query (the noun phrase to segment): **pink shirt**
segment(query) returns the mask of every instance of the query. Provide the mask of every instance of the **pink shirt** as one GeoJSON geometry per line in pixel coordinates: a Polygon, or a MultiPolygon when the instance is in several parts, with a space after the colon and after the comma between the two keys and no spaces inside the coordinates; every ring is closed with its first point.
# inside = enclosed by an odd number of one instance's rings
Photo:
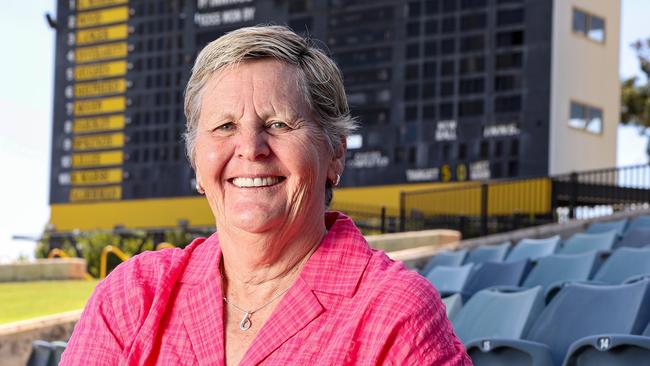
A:
{"type": "MultiPolygon", "coordinates": [[[[294,284],[265,323],[239,365],[472,365],[463,347],[454,334],[439,296],[426,279],[387,257],[383,252],[371,249],[351,220],[340,213],[327,213],[326,217],[328,233],[307,263],[294,284]]],[[[86,306],[63,355],[60,365],[224,365],[224,329],[219,267],[221,252],[217,234],[205,239],[197,239],[183,249],[169,249],[141,254],[122,264],[98,285],[86,306]]]]}

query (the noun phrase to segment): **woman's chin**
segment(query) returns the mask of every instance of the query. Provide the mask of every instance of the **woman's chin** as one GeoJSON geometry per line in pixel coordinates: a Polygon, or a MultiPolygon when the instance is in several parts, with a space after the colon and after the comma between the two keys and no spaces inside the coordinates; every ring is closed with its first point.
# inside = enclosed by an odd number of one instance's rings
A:
{"type": "Polygon", "coordinates": [[[282,223],[281,215],[276,215],[266,210],[249,210],[234,212],[228,218],[228,224],[242,231],[259,234],[279,229],[283,226],[282,223]]]}

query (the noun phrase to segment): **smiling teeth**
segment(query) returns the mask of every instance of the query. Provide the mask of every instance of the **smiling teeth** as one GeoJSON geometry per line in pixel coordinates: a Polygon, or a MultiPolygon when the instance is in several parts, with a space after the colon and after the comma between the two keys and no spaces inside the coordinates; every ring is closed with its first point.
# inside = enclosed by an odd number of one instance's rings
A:
{"type": "Polygon", "coordinates": [[[261,178],[258,177],[254,178],[233,178],[233,184],[240,188],[255,187],[261,187],[274,185],[280,181],[280,177],[267,177],[261,178]]]}

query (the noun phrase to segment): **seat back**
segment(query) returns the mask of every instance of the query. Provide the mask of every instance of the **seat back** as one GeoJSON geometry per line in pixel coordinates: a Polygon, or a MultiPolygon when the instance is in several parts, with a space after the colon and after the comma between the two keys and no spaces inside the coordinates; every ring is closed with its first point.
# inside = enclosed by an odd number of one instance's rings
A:
{"type": "Polygon", "coordinates": [[[486,262],[477,266],[476,270],[473,271],[462,291],[463,298],[467,299],[479,291],[494,286],[519,286],[522,280],[526,275],[530,269],[530,262],[526,260],[517,262],[486,262]]]}
{"type": "Polygon", "coordinates": [[[589,253],[566,255],[558,254],[540,258],[535,266],[522,284],[526,287],[541,286],[545,289],[550,285],[559,282],[572,280],[577,281],[581,281],[589,279],[596,262],[597,252],[587,252],[589,253]]]}
{"type": "Polygon", "coordinates": [[[625,247],[632,247],[637,248],[644,247],[650,245],[650,228],[643,228],[640,227],[627,230],[620,241],[618,241],[615,245],[616,248],[625,247]]]}
{"type": "Polygon", "coordinates": [[[650,248],[629,248],[625,247],[615,250],[613,253],[603,264],[594,276],[593,280],[604,282],[610,284],[619,284],[631,277],[646,274],[650,274],[650,248]]]}
{"type": "Polygon", "coordinates": [[[428,273],[426,277],[434,286],[440,294],[451,294],[460,292],[465,284],[468,278],[473,266],[471,263],[463,266],[436,266],[428,273]]]}
{"type": "Polygon", "coordinates": [[[622,235],[625,231],[628,221],[627,219],[623,219],[619,220],[603,222],[592,222],[586,230],[585,233],[593,234],[615,230],[618,235],[622,235]]]}
{"type": "Polygon", "coordinates": [[[614,228],[613,230],[596,233],[579,233],[575,234],[565,241],[561,247],[557,251],[558,254],[577,254],[592,251],[608,251],[612,249],[619,234],[614,228]]]}
{"type": "Polygon", "coordinates": [[[554,236],[542,239],[523,239],[516,245],[514,247],[508,255],[506,259],[507,262],[513,262],[527,259],[533,261],[534,261],[541,257],[549,255],[554,253],[560,241],[560,235],[554,236]]]}
{"type": "Polygon", "coordinates": [[[467,255],[468,250],[466,249],[455,251],[446,251],[438,252],[435,256],[431,257],[421,272],[421,273],[425,275],[429,273],[434,267],[439,266],[458,266],[462,265],[464,260],[467,255]]]}
{"type": "Polygon", "coordinates": [[[29,357],[27,362],[27,366],[49,366],[49,361],[53,351],[53,346],[49,342],[41,340],[36,340],[32,342],[32,350],[29,357]]]}
{"type": "Polygon", "coordinates": [[[488,338],[501,338],[518,339],[522,337],[540,313],[543,307],[543,292],[540,286],[517,292],[503,292],[492,289],[482,290],[474,295],[459,312],[452,322],[457,336],[466,344],[474,340],[488,338]]]}
{"type": "Polygon", "coordinates": [[[454,295],[447,296],[442,298],[442,301],[445,306],[447,318],[451,320],[454,319],[459,310],[462,308],[463,304],[462,298],[461,298],[460,294],[452,294],[454,295]]]}
{"type": "Polygon", "coordinates": [[[630,222],[625,232],[628,232],[632,230],[641,228],[642,229],[650,229],[650,215],[643,215],[635,218],[630,222]]]}
{"type": "Polygon", "coordinates": [[[507,241],[497,245],[482,246],[470,251],[466,259],[465,263],[472,263],[477,264],[487,262],[502,262],[505,258],[511,246],[511,242],[507,241]]]}
{"type": "Polygon", "coordinates": [[[549,347],[551,354],[557,365],[561,364],[570,345],[577,340],[587,336],[610,333],[635,334],[640,334],[650,318],[650,302],[649,279],[630,284],[610,286],[577,284],[568,285],[561,290],[553,300],[542,312],[524,339],[545,344],[549,347]]]}

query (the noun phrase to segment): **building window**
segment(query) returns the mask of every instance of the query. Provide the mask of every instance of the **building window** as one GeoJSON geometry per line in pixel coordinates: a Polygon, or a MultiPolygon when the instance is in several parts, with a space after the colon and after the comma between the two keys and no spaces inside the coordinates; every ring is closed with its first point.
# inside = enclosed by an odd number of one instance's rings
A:
{"type": "Polygon", "coordinates": [[[441,41],[441,52],[443,55],[455,53],[456,43],[455,44],[455,39],[451,38],[452,39],[445,39],[441,41]]]}
{"type": "Polygon", "coordinates": [[[460,20],[460,27],[461,31],[467,31],[479,29],[484,29],[486,26],[486,13],[475,13],[471,14],[463,15],[460,20]]]}
{"type": "Polygon", "coordinates": [[[466,57],[461,59],[459,63],[460,65],[460,74],[468,74],[482,72],[484,71],[484,56],[473,56],[471,57],[466,57]]]}
{"type": "Polygon", "coordinates": [[[521,96],[509,96],[507,97],[499,97],[495,98],[494,106],[494,110],[496,113],[500,113],[517,112],[521,111],[521,96]]]}
{"type": "Polygon", "coordinates": [[[480,93],[484,93],[484,78],[473,78],[471,79],[464,79],[460,80],[459,91],[460,94],[463,95],[480,93]]]}
{"type": "Polygon", "coordinates": [[[521,75],[504,75],[500,76],[496,76],[494,86],[495,91],[506,91],[520,89],[522,84],[521,75]]]}
{"type": "Polygon", "coordinates": [[[442,82],[440,85],[440,93],[442,97],[450,96],[454,94],[454,83],[453,81],[449,81],[447,82],[442,82]]]}
{"type": "Polygon", "coordinates": [[[518,46],[523,44],[524,40],[524,31],[508,31],[506,32],[501,32],[497,33],[497,47],[503,47],[518,46]]]}
{"type": "Polygon", "coordinates": [[[515,24],[519,24],[523,23],[524,19],[524,12],[522,8],[513,9],[501,10],[497,13],[497,26],[506,26],[515,24]]]}
{"type": "Polygon", "coordinates": [[[603,113],[602,109],[598,108],[575,102],[571,102],[570,109],[570,113],[569,126],[578,129],[584,130],[587,132],[595,134],[601,134],[603,126],[603,113]]]}
{"type": "Polygon", "coordinates": [[[496,59],[496,69],[499,70],[515,68],[521,68],[523,61],[522,52],[513,52],[511,53],[505,53],[497,54],[496,59]]]}
{"type": "Polygon", "coordinates": [[[444,33],[448,33],[455,32],[456,28],[456,18],[454,17],[447,17],[449,18],[444,18],[442,21],[442,32],[444,33]]]}
{"type": "Polygon", "coordinates": [[[460,117],[478,116],[483,115],[483,104],[484,104],[483,100],[473,100],[469,101],[462,101],[459,103],[458,112],[460,117]]]}
{"type": "Polygon", "coordinates": [[[605,40],[605,22],[604,18],[594,15],[588,13],[574,8],[573,11],[573,31],[589,38],[595,41],[603,43],[605,40]]]}

